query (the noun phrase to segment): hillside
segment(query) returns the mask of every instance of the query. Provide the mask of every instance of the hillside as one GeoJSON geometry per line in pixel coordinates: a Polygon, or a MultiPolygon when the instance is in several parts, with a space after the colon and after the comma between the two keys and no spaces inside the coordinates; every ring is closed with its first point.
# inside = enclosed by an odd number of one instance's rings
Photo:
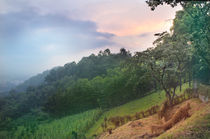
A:
{"type": "MultiPolygon", "coordinates": [[[[136,100],[130,102],[125,104],[111,109],[103,113],[103,114],[98,121],[94,124],[92,128],[90,128],[86,134],[86,135],[87,138],[91,138],[94,134],[96,135],[100,135],[103,131],[101,125],[103,122],[105,117],[108,118],[116,116],[134,115],[137,112],[148,109],[149,108],[152,106],[156,105],[160,105],[165,99],[165,96],[164,91],[159,91],[155,92],[150,93],[152,94],[146,95],[146,96],[136,100]]],[[[184,84],[183,86],[183,90],[180,92],[177,88],[177,94],[179,94],[183,93],[184,90],[189,87],[188,84],[184,84]]]]}
{"type": "MultiPolygon", "coordinates": [[[[158,137],[158,139],[173,138],[194,138],[198,137],[198,134],[192,132],[194,131],[199,131],[199,127],[200,128],[205,124],[199,125],[195,123],[197,123],[203,119],[203,123],[207,120],[209,122],[210,111],[209,106],[210,108],[210,103],[203,103],[197,99],[191,99],[173,107],[171,111],[175,111],[179,108],[183,106],[187,103],[190,103],[191,108],[189,112],[190,116],[189,118],[178,123],[170,129],[168,130],[158,137]]],[[[129,122],[126,124],[112,131],[112,135],[107,132],[102,134],[99,138],[100,139],[132,139],[151,138],[155,138],[154,136],[152,137],[151,129],[150,129],[152,125],[159,125],[163,123],[163,121],[158,119],[158,117],[156,113],[155,115],[142,119],[129,122]]],[[[201,133],[197,132],[198,133],[203,137],[207,137],[207,135],[210,135],[208,129],[206,132],[202,132],[202,136],[201,133]],[[206,133],[206,135],[203,134],[206,133]]],[[[210,124],[206,125],[205,126],[209,128],[210,124]]]]}
{"type": "Polygon", "coordinates": [[[7,93],[5,92],[7,92],[14,88],[15,86],[16,88],[16,84],[9,82],[0,82],[0,95],[5,94],[7,93]]]}
{"type": "MultiPolygon", "coordinates": [[[[17,129],[14,133],[14,138],[18,137],[31,138],[35,138],[40,137],[44,139],[47,138],[53,138],[57,137],[65,139],[66,138],[75,136],[73,134],[73,132],[77,133],[78,137],[81,137],[85,135],[87,139],[92,139],[94,134],[100,135],[103,131],[101,127],[101,123],[103,122],[104,118],[105,117],[109,118],[110,117],[117,116],[132,115],[139,111],[148,109],[149,108],[154,105],[159,104],[160,104],[164,101],[165,97],[164,91],[155,91],[151,92],[147,95],[139,99],[134,100],[127,103],[123,105],[117,106],[119,107],[114,107],[105,112],[98,109],[90,110],[89,110],[85,112],[74,115],[67,116],[59,119],[50,119],[52,120],[38,122],[37,119],[42,119],[47,116],[46,114],[41,112],[42,113],[37,115],[36,116],[37,112],[28,116],[22,116],[12,123],[13,124],[17,125],[17,129]],[[29,131],[27,132],[24,131],[29,131]]],[[[177,94],[179,94],[183,92],[187,87],[188,89],[188,84],[184,84],[182,92],[179,92],[179,90],[177,90],[177,94]]],[[[5,132],[0,132],[0,137],[8,138],[5,132]]]]}
{"type": "Polygon", "coordinates": [[[46,77],[50,72],[50,70],[47,70],[30,78],[25,81],[16,87],[15,90],[19,92],[25,92],[28,87],[36,87],[42,84],[43,83],[44,83],[46,77]]]}
{"type": "Polygon", "coordinates": [[[147,0],[139,2],[135,1],[98,1],[94,0],[80,1],[46,1],[42,0],[34,1],[28,1],[18,0],[14,3],[3,0],[4,9],[0,9],[0,19],[5,19],[0,22],[0,42],[3,42],[0,49],[0,139],[106,139],[171,138],[208,139],[210,135],[210,116],[209,112],[210,84],[210,28],[209,24],[210,2],[206,1],[147,0]],[[41,73],[40,70],[48,70],[41,73]],[[33,74],[37,75],[27,78],[33,74]]]}

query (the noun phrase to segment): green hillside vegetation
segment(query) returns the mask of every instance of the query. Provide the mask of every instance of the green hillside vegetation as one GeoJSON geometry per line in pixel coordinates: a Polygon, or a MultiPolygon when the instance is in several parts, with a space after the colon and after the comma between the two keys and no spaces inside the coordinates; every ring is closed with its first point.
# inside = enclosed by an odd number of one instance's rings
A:
{"type": "MultiPolygon", "coordinates": [[[[139,111],[147,109],[154,105],[162,103],[164,99],[168,99],[169,105],[172,106],[175,96],[183,91],[189,86],[196,87],[196,83],[210,84],[210,60],[209,33],[210,29],[209,22],[209,12],[210,2],[182,2],[183,9],[177,12],[170,32],[155,33],[157,38],[154,42],[154,48],[149,48],[145,51],[135,52],[133,56],[126,48],[121,48],[118,53],[112,53],[108,48],[96,54],[92,54],[87,57],[83,57],[78,63],[74,62],[68,63],[63,66],[52,69],[50,72],[39,78],[33,80],[39,84],[21,91],[10,91],[7,96],[0,96],[0,138],[44,138],[66,138],[85,135],[90,139],[93,135],[102,133],[101,123],[105,117],[132,115],[139,111]]],[[[153,9],[161,3],[148,0],[147,3],[153,9]]],[[[172,2],[165,1],[169,4],[172,2]]]]}
{"type": "MultiPolygon", "coordinates": [[[[161,104],[165,99],[165,95],[164,91],[154,91],[143,97],[141,98],[130,102],[120,106],[112,108],[107,111],[103,112],[103,111],[99,109],[91,110],[78,114],[64,117],[60,119],[58,119],[47,121],[40,123],[34,119],[30,117],[23,117],[18,119],[15,124],[17,124],[18,125],[16,130],[11,137],[12,138],[16,139],[20,138],[27,139],[27,138],[34,139],[32,138],[55,139],[59,138],[62,139],[66,139],[74,136],[73,132],[75,132],[79,138],[92,138],[94,134],[98,135],[103,132],[101,125],[104,121],[104,118],[107,117],[107,118],[117,116],[133,115],[137,112],[144,110],[146,110],[152,106],[161,104]],[[25,126],[20,126],[23,125],[25,126]]],[[[188,83],[183,85],[183,89],[181,92],[177,89],[177,95],[181,94],[185,89],[189,87],[188,83]]],[[[1,137],[10,138],[9,136],[5,135],[4,136],[4,132],[0,132],[1,137]]]]}
{"type": "Polygon", "coordinates": [[[20,139],[18,138],[25,139],[29,139],[27,138],[34,139],[62,139],[73,138],[74,133],[76,133],[78,138],[85,138],[84,135],[84,134],[95,122],[98,119],[102,112],[100,109],[95,109],[97,110],[91,110],[78,114],[70,116],[65,117],[60,119],[58,119],[45,123],[41,124],[36,127],[37,128],[35,131],[31,131],[33,127],[30,128],[30,127],[19,126],[14,134],[14,138],[12,139],[20,139]]]}
{"type": "MultiPolygon", "coordinates": [[[[156,91],[158,92],[153,92],[150,94],[144,97],[130,102],[125,104],[111,109],[103,113],[99,120],[94,124],[92,128],[88,130],[86,134],[87,138],[91,138],[92,136],[92,135],[96,134],[98,135],[103,132],[101,125],[104,121],[105,116],[106,117],[108,118],[116,116],[134,115],[137,112],[139,112],[143,110],[146,110],[155,105],[159,105],[166,99],[164,91],[156,91]],[[149,102],[151,103],[148,103],[149,102]]],[[[189,88],[189,86],[188,84],[184,84],[183,86],[183,90],[180,92],[181,91],[177,90],[177,95],[181,94],[187,88],[189,88]]]]}

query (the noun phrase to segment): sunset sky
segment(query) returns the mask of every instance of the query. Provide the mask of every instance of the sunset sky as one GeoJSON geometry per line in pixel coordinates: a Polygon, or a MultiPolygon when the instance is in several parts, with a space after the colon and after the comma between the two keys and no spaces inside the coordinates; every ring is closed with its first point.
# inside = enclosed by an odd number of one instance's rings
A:
{"type": "Polygon", "coordinates": [[[108,47],[113,52],[118,52],[120,48],[124,47],[132,52],[145,50],[147,48],[152,46],[152,42],[155,40],[154,33],[165,31],[170,29],[176,11],[181,9],[180,5],[172,9],[170,6],[160,6],[155,11],[151,11],[144,0],[58,0],[0,0],[0,81],[21,81],[26,79],[31,76],[56,66],[61,66],[68,62],[80,60],[83,56],[87,56],[93,53],[97,54],[99,50],[103,50],[108,47]]]}

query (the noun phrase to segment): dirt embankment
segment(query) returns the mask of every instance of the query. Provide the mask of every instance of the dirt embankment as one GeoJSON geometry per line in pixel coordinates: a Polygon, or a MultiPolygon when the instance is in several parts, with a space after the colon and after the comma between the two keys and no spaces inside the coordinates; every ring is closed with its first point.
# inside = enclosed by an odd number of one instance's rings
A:
{"type": "MultiPolygon", "coordinates": [[[[124,125],[119,127],[112,131],[112,135],[107,132],[103,133],[99,138],[100,139],[134,139],[149,138],[147,139],[154,138],[158,137],[151,133],[151,126],[154,125],[162,125],[166,122],[164,121],[159,119],[157,115],[158,114],[156,114],[146,118],[129,122],[124,125]]],[[[188,122],[193,122],[191,121],[196,120],[196,113],[202,112],[198,115],[201,115],[210,114],[210,103],[202,103],[200,100],[196,99],[192,99],[184,102],[173,107],[168,113],[169,115],[173,115],[180,107],[182,107],[188,103],[190,103],[191,108],[189,111],[190,117],[185,120],[183,119],[179,122],[177,123],[171,128],[163,133],[162,135],[164,134],[171,133],[175,130],[176,130],[184,126],[184,125],[191,124],[188,122]]]]}

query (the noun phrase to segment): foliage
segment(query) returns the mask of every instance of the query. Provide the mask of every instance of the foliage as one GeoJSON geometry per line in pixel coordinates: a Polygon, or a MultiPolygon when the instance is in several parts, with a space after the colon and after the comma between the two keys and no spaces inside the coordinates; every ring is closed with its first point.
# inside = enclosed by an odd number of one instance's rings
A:
{"type": "Polygon", "coordinates": [[[99,52],[98,56],[92,55],[85,57],[77,64],[73,62],[73,63],[66,64],[62,67],[57,67],[53,69],[42,74],[34,77],[30,79],[23,84],[23,86],[28,86],[27,84],[33,83],[34,85],[36,80],[41,81],[45,75],[46,79],[46,82],[42,82],[42,84],[38,86],[30,86],[23,92],[20,92],[17,90],[10,91],[10,95],[4,98],[5,102],[1,106],[2,109],[0,113],[0,118],[1,116],[3,120],[7,117],[13,118],[17,118],[23,114],[30,112],[31,109],[40,108],[50,108],[46,111],[53,111],[53,113],[57,115],[62,116],[68,113],[69,114],[81,112],[86,110],[98,107],[98,102],[97,92],[94,87],[94,82],[90,83],[89,80],[91,80],[97,76],[101,76],[102,77],[106,75],[109,68],[113,69],[114,68],[119,66],[121,62],[125,61],[127,59],[131,56],[128,50],[124,50],[117,54],[112,54],[108,48],[103,52],[99,52]],[[78,101],[83,102],[79,105],[78,101]],[[54,98],[56,103],[54,105],[54,98]],[[86,88],[88,90],[86,93],[86,88]],[[65,108],[61,108],[64,106],[65,108]]]}
{"type": "Polygon", "coordinates": [[[154,48],[150,48],[145,51],[136,53],[133,59],[135,64],[137,64],[136,63],[142,67],[146,66],[146,69],[149,69],[149,72],[153,78],[157,81],[165,92],[168,98],[172,103],[173,97],[174,99],[176,89],[179,84],[181,89],[182,77],[187,70],[189,64],[191,60],[190,49],[190,48],[185,41],[176,41],[179,39],[175,36],[172,36],[165,32],[158,36],[160,37],[153,43],[157,46],[154,48]]]}
{"type": "Polygon", "coordinates": [[[107,69],[111,69],[116,67],[120,65],[120,63],[131,56],[129,52],[129,51],[123,48],[118,54],[112,54],[110,50],[108,49],[107,48],[104,52],[100,51],[98,55],[95,55],[93,54],[87,57],[83,57],[77,64],[74,62],[68,63],[63,66],[64,67],[59,67],[50,71],[50,74],[46,77],[46,81],[49,83],[54,82],[63,78],[66,76],[67,76],[71,77],[72,75],[75,79],[82,78],[86,78],[91,79],[97,76],[105,75],[107,71],[107,69]]]}
{"type": "Polygon", "coordinates": [[[210,27],[209,25],[210,21],[209,12],[210,3],[208,2],[192,2],[184,5],[184,10],[182,11],[177,12],[176,17],[174,20],[174,24],[173,31],[174,29],[174,34],[177,35],[181,37],[185,37],[186,42],[188,42],[193,49],[193,54],[192,52],[193,58],[193,70],[194,78],[198,79],[201,81],[206,83],[210,81],[210,72],[209,74],[210,68],[210,49],[209,44],[210,40],[209,35],[210,37],[210,31],[209,33],[210,27]]]}
{"type": "Polygon", "coordinates": [[[193,49],[192,58],[193,58],[192,62],[193,66],[191,67],[193,70],[193,78],[199,79],[201,82],[205,83],[209,83],[210,81],[210,49],[209,45],[210,39],[210,31],[209,33],[210,27],[209,25],[210,21],[210,2],[208,1],[183,1],[163,0],[147,0],[147,3],[151,8],[153,10],[159,5],[161,5],[165,3],[170,5],[172,6],[176,6],[179,2],[183,8],[183,10],[177,12],[175,17],[173,26],[171,30],[173,31],[173,36],[178,36],[186,41],[193,49]]]}
{"type": "Polygon", "coordinates": [[[56,115],[64,115],[72,113],[76,113],[78,110],[83,111],[88,109],[100,107],[103,108],[107,108],[112,107],[123,104],[137,97],[140,97],[152,89],[150,86],[151,82],[150,82],[149,78],[143,80],[144,70],[139,71],[138,76],[134,73],[130,73],[124,69],[117,68],[108,70],[107,76],[103,77],[99,76],[96,77],[91,80],[85,79],[78,79],[77,81],[68,83],[67,88],[62,92],[58,92],[54,95],[49,98],[45,106],[45,109],[52,113],[56,115]]]}
{"type": "MultiPolygon", "coordinates": [[[[23,117],[16,121],[17,127],[17,128],[12,135],[10,134],[5,136],[7,137],[4,138],[20,139],[18,138],[25,139],[29,139],[27,138],[34,139],[40,138],[45,139],[58,139],[56,138],[62,139],[73,138],[73,137],[72,133],[75,132],[78,136],[80,138],[85,138],[84,136],[84,132],[96,121],[101,114],[103,112],[99,109],[94,109],[96,110],[90,110],[80,114],[68,116],[63,118],[51,121],[46,121],[40,124],[40,122],[38,125],[38,122],[32,118],[28,118],[28,122],[27,123],[25,117],[23,117]],[[18,121],[22,123],[22,124],[18,124],[18,121]],[[25,123],[24,125],[23,122],[25,123]]],[[[2,135],[0,132],[0,139],[3,135],[3,132],[2,135]]]]}

